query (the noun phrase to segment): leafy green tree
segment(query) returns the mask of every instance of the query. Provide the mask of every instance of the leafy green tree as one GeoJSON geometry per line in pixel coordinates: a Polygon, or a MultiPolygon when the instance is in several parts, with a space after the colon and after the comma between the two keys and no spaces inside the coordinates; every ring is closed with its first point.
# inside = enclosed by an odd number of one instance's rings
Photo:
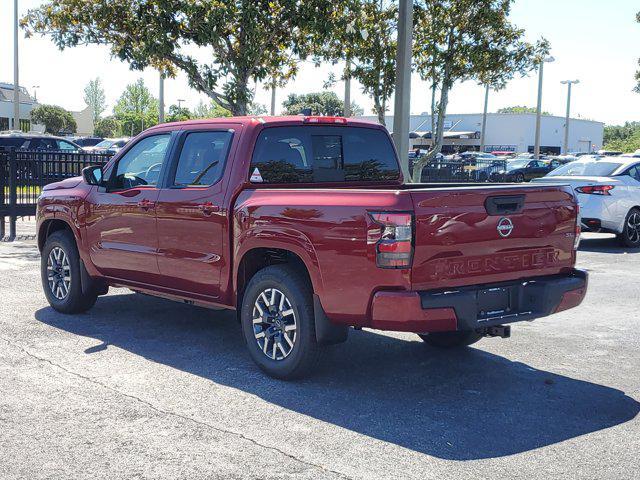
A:
{"type": "Polygon", "coordinates": [[[113,56],[129,63],[131,68],[139,70],[151,66],[170,76],[174,76],[179,69],[186,74],[192,87],[207,94],[220,105],[236,115],[245,115],[253,95],[248,86],[251,79],[259,81],[275,77],[285,81],[297,72],[297,57],[306,56],[311,44],[331,34],[339,5],[346,0],[292,0],[248,1],[226,0],[205,1],[181,0],[150,0],[133,2],[129,0],[46,0],[42,5],[28,11],[21,23],[29,35],[35,32],[50,36],[59,48],[88,44],[108,45],[113,56]],[[193,56],[189,47],[198,47],[200,52],[208,52],[209,60],[203,63],[193,56]]]}
{"type": "Polygon", "coordinates": [[[153,96],[144,83],[143,79],[141,78],[134,83],[127,86],[114,107],[114,115],[116,119],[120,123],[122,131],[125,135],[136,135],[145,129],[158,123],[158,117],[159,109],[157,99],[153,96]]]}
{"type": "Polygon", "coordinates": [[[547,54],[549,47],[546,41],[542,40],[533,45],[524,40],[524,31],[511,24],[508,18],[513,0],[418,0],[415,10],[414,43],[414,62],[421,77],[431,85],[432,111],[436,113],[432,130],[435,131],[433,146],[426,155],[414,162],[413,181],[419,182],[422,169],[442,148],[445,118],[450,92],[455,82],[471,80],[499,89],[517,74],[525,75],[536,67],[542,57],[547,54]]]}
{"type": "MultiPolygon", "coordinates": [[[[317,62],[321,59],[347,62],[343,78],[355,78],[361,85],[364,93],[372,98],[374,111],[378,116],[378,121],[385,125],[385,114],[388,109],[388,102],[395,88],[395,61],[397,46],[396,36],[398,12],[397,0],[354,0],[343,3],[343,12],[335,21],[334,34],[317,50],[317,62]]],[[[324,88],[332,86],[336,79],[332,76],[324,88]]]]}
{"type": "MultiPolygon", "coordinates": [[[[295,115],[300,114],[303,109],[310,109],[313,115],[340,116],[344,115],[344,102],[333,92],[327,92],[325,91],[299,95],[295,94],[290,94],[282,104],[286,115],[295,115]]],[[[353,115],[362,115],[363,109],[356,104],[352,102],[351,109],[353,115]]]]}
{"type": "Polygon", "coordinates": [[[118,121],[114,117],[110,116],[111,117],[100,118],[94,125],[94,135],[99,137],[106,138],[115,137],[121,134],[121,127],[118,121]]]}
{"type": "Polygon", "coordinates": [[[640,122],[627,122],[623,125],[614,126],[608,125],[604,127],[604,138],[603,142],[606,149],[615,150],[626,152],[633,152],[640,149],[640,122]]]}
{"type": "Polygon", "coordinates": [[[187,107],[180,107],[177,105],[171,105],[168,110],[167,121],[172,122],[188,120],[196,117],[194,115],[187,107]]]}
{"type": "Polygon", "coordinates": [[[209,104],[206,104],[202,101],[198,104],[194,110],[194,118],[212,118],[229,117],[233,114],[228,110],[222,107],[216,103],[212,100],[209,104]]]}
{"type": "Polygon", "coordinates": [[[259,103],[253,102],[252,101],[247,110],[247,114],[250,115],[254,115],[259,116],[268,114],[267,113],[267,109],[265,105],[259,103]]]}
{"type": "MultiPolygon", "coordinates": [[[[512,106],[510,107],[504,107],[497,110],[497,113],[506,114],[534,114],[538,111],[535,107],[519,106],[512,106]]],[[[549,112],[543,111],[541,115],[551,115],[549,112]]]]}
{"type": "Polygon", "coordinates": [[[106,101],[104,89],[103,90],[101,79],[98,77],[90,81],[85,87],[84,92],[84,102],[93,109],[93,122],[95,127],[101,115],[106,109],[106,101]]]}
{"type": "Polygon", "coordinates": [[[76,132],[77,126],[76,122],[71,113],[63,108],[55,105],[40,104],[31,111],[31,119],[33,123],[41,124],[45,126],[45,131],[52,134],[67,133],[72,133],[76,132]]]}

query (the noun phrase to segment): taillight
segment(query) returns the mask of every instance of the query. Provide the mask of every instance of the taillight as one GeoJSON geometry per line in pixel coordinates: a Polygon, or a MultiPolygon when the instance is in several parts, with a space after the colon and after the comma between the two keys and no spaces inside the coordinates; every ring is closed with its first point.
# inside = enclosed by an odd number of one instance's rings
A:
{"type": "Polygon", "coordinates": [[[376,224],[380,225],[380,228],[369,232],[369,240],[375,242],[377,266],[381,268],[409,268],[411,264],[413,249],[412,241],[413,239],[413,223],[412,214],[408,213],[382,212],[369,213],[371,217],[376,224]]]}
{"type": "Polygon", "coordinates": [[[586,194],[601,195],[611,195],[610,191],[615,188],[613,185],[595,185],[591,186],[586,186],[575,188],[580,193],[586,194]]]}
{"type": "Polygon", "coordinates": [[[303,119],[303,123],[317,123],[322,124],[320,123],[339,124],[347,124],[347,119],[343,117],[329,116],[308,116],[303,119]]]}

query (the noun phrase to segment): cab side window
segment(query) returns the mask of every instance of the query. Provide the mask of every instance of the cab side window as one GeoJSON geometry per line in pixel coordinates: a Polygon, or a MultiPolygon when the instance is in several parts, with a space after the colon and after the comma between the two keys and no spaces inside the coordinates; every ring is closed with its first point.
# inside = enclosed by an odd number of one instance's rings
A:
{"type": "Polygon", "coordinates": [[[140,186],[156,186],[159,180],[161,170],[165,159],[170,138],[170,134],[161,134],[143,138],[132,147],[118,162],[110,182],[110,190],[118,190],[132,188],[140,186]]]}
{"type": "Polygon", "coordinates": [[[195,186],[211,186],[221,178],[232,137],[232,133],[227,131],[205,131],[188,133],[183,144],[177,165],[175,177],[173,184],[178,187],[195,186]]]}

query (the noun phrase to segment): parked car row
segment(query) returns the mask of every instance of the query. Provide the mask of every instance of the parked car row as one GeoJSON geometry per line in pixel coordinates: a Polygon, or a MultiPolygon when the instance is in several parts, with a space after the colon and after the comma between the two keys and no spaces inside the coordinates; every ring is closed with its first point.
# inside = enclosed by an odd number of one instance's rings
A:
{"type": "Polygon", "coordinates": [[[122,148],[129,141],[128,137],[110,139],[106,139],[99,137],[62,137],[45,134],[33,133],[25,133],[18,131],[10,131],[6,132],[0,132],[0,151],[14,149],[36,151],[59,152],[68,152],[110,154],[114,154],[122,148]]]}

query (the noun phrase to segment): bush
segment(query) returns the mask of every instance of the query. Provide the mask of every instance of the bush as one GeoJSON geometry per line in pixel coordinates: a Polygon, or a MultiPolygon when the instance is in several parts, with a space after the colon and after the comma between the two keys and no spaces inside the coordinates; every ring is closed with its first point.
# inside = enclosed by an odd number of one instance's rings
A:
{"type": "Polygon", "coordinates": [[[121,130],[119,122],[113,117],[106,117],[98,120],[94,126],[94,135],[100,137],[105,138],[118,136],[121,130]]]}
{"type": "Polygon", "coordinates": [[[45,132],[52,134],[61,134],[75,133],[77,129],[76,121],[75,120],[70,112],[61,107],[53,105],[43,105],[38,106],[31,111],[31,119],[33,123],[41,124],[45,126],[45,132]]]}

